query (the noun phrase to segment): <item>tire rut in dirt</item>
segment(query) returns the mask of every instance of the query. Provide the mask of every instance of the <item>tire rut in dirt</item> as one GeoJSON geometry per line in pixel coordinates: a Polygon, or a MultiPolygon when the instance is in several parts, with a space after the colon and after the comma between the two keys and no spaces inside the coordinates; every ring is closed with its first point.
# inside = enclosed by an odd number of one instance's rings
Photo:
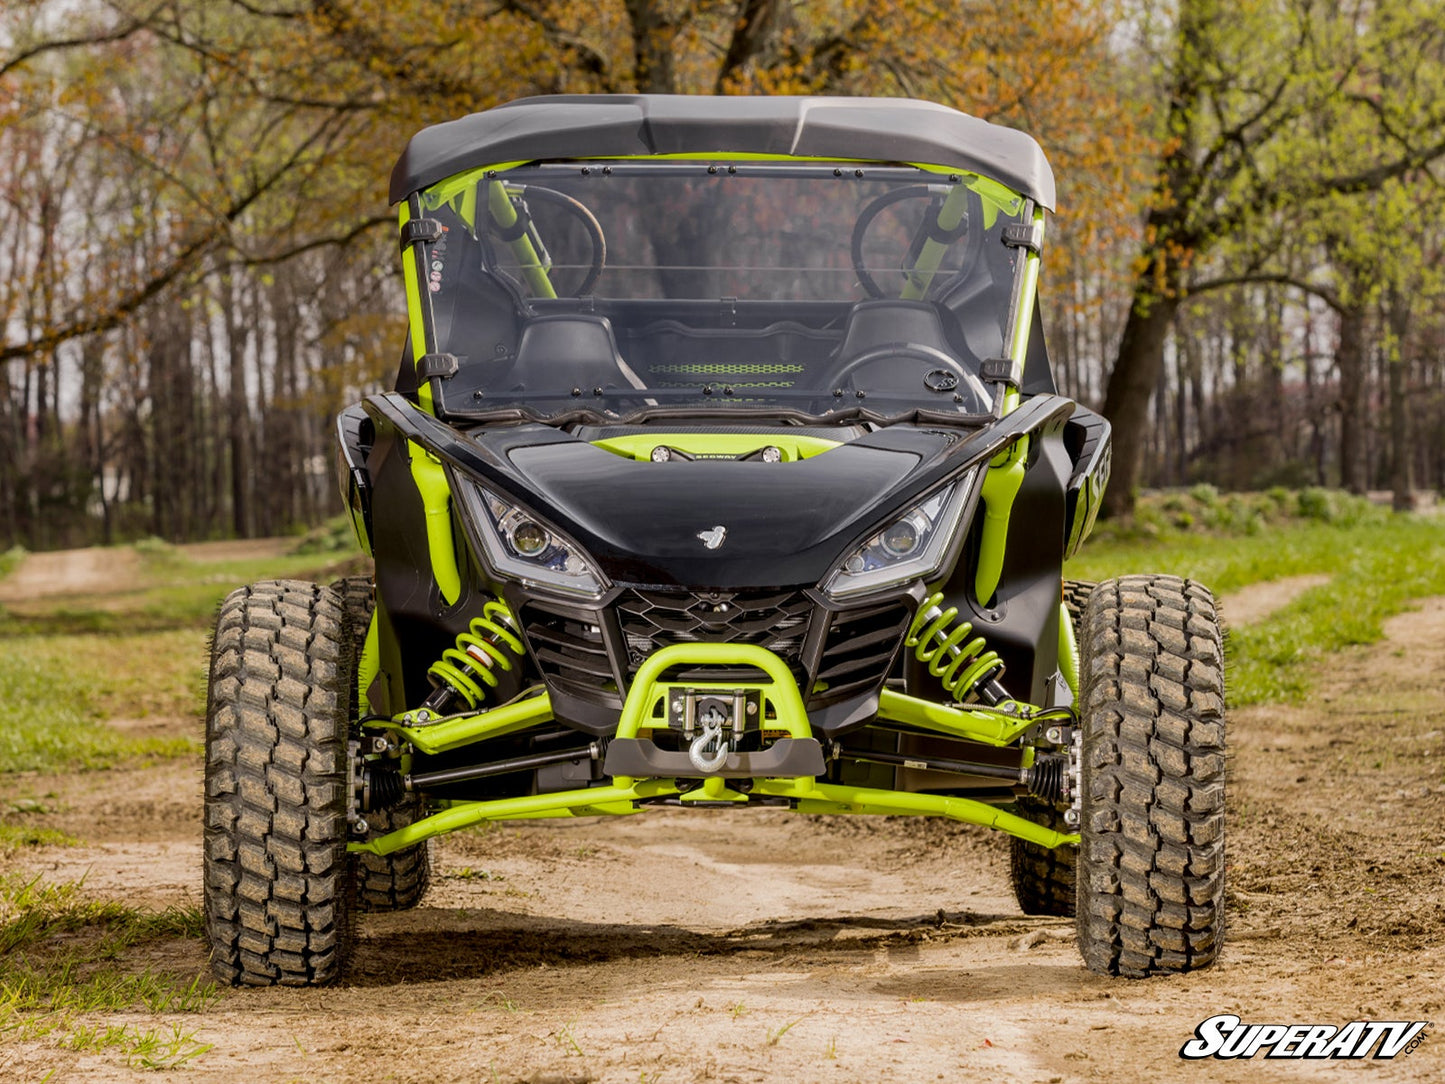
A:
{"type": "Polygon", "coordinates": [[[213,970],[225,982],[256,985],[315,985],[334,981],[345,970],[353,941],[353,875],[347,849],[347,754],[349,687],[354,681],[353,651],[340,598],[332,589],[295,581],[272,581],[236,590],[222,603],[212,647],[206,742],[204,858],[204,912],[213,970]]]}
{"type": "Polygon", "coordinates": [[[1083,799],[1077,909],[1078,941],[1087,966],[1097,972],[1135,977],[1198,969],[1215,961],[1223,942],[1225,751],[1225,717],[1222,640],[1212,595],[1200,584],[1168,576],[1128,576],[1098,584],[1082,615],[1080,712],[1083,729],[1083,799]]]}
{"type": "MultiPolygon", "coordinates": [[[[417,906],[429,888],[431,867],[431,844],[429,840],[385,856],[362,852],[355,856],[356,902],[360,912],[373,913],[406,910],[417,906]]],[[[375,606],[374,585],[370,577],[354,576],[335,581],[331,587],[341,596],[356,660],[360,660],[375,606]]],[[[418,798],[411,796],[394,809],[364,814],[369,829],[364,838],[370,840],[412,823],[423,815],[424,811],[418,798]]],[[[357,718],[359,692],[353,683],[351,698],[351,719],[357,718]]]]}

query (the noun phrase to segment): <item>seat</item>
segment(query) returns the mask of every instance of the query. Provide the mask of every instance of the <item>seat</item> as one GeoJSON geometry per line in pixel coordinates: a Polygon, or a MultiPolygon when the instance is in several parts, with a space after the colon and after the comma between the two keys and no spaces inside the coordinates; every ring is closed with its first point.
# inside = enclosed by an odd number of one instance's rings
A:
{"type": "Polygon", "coordinates": [[[947,339],[936,306],[927,302],[892,300],[861,301],[850,310],[837,357],[840,363],[847,363],[883,346],[898,345],[916,345],[938,350],[957,364],[956,356],[947,339]]]}
{"type": "Polygon", "coordinates": [[[507,390],[555,391],[576,388],[588,389],[625,386],[643,390],[647,386],[622,358],[610,321],[604,316],[577,314],[555,314],[532,317],[524,324],[513,364],[498,385],[507,390]]]}
{"type": "Polygon", "coordinates": [[[948,338],[936,305],[925,302],[884,299],[860,302],[850,310],[839,349],[819,385],[825,388],[849,387],[884,396],[906,399],[932,398],[947,392],[951,407],[954,394],[963,395],[970,411],[985,410],[990,399],[975,368],[965,364],[948,338]]]}

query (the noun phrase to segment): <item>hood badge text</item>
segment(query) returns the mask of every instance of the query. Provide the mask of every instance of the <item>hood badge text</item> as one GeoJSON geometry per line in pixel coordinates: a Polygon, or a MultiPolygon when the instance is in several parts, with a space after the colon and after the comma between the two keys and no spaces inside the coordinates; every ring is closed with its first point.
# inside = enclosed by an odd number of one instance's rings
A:
{"type": "Polygon", "coordinates": [[[702,541],[708,550],[715,550],[723,544],[726,536],[726,526],[718,525],[708,530],[699,532],[696,537],[702,541]]]}

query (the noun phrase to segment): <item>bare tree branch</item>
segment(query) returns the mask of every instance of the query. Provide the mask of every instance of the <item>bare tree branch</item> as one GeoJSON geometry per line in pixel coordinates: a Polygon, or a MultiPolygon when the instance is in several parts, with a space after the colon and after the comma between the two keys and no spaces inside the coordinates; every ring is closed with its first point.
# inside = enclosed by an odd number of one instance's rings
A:
{"type": "Polygon", "coordinates": [[[83,47],[115,43],[126,40],[147,28],[151,15],[134,18],[111,30],[65,38],[46,39],[24,49],[0,63],[0,78],[31,60],[49,53],[83,47]]]}
{"type": "Polygon", "coordinates": [[[501,0],[499,10],[520,16],[533,24],[555,46],[573,53],[578,59],[584,71],[598,78],[600,87],[606,92],[611,93],[617,90],[610,61],[602,51],[579,35],[567,30],[534,5],[523,0],[501,0]]]}

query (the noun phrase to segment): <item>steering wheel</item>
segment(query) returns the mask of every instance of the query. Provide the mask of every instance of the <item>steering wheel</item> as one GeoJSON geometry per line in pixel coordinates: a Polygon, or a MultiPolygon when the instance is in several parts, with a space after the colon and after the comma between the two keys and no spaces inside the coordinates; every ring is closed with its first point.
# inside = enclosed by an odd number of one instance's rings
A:
{"type": "Polygon", "coordinates": [[[938,348],[916,343],[887,343],[872,348],[845,362],[821,384],[826,388],[838,389],[856,371],[871,364],[891,360],[906,360],[921,361],[931,367],[923,376],[920,382],[924,389],[938,393],[953,392],[965,386],[977,396],[979,400],[986,403],[989,398],[980,378],[969,371],[956,359],[938,348]]]}
{"type": "MultiPolygon", "coordinates": [[[[579,220],[588,237],[590,245],[589,265],[580,284],[566,296],[584,296],[593,288],[605,266],[606,254],[605,238],[597,219],[585,205],[569,195],[549,188],[533,185],[522,185],[513,198],[523,201],[534,198],[561,208],[579,220]]],[[[515,241],[529,232],[533,221],[526,211],[518,206],[516,223],[510,227],[500,227],[489,212],[485,216],[489,231],[500,240],[507,242],[515,241]]],[[[565,292],[557,289],[559,295],[565,292]]]]}
{"type": "MultiPolygon", "coordinates": [[[[860,283],[871,297],[880,299],[898,296],[897,292],[889,293],[882,288],[866,267],[863,256],[863,245],[867,231],[879,214],[892,205],[909,199],[934,198],[937,194],[933,187],[925,184],[916,184],[893,189],[879,196],[864,207],[855,223],[851,238],[850,253],[855,273],[860,283]]],[[[937,223],[926,219],[922,227],[922,234],[911,244],[903,262],[907,264],[916,258],[925,240],[932,239],[949,244],[967,235],[969,249],[973,250],[981,241],[980,216],[973,213],[966,214],[958,229],[947,234],[936,235],[937,223]]],[[[954,279],[966,272],[972,260],[965,259],[963,269],[948,278],[954,279]]]]}

